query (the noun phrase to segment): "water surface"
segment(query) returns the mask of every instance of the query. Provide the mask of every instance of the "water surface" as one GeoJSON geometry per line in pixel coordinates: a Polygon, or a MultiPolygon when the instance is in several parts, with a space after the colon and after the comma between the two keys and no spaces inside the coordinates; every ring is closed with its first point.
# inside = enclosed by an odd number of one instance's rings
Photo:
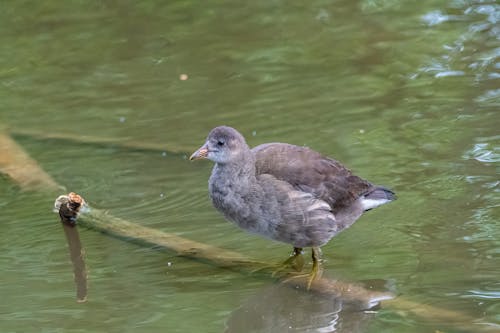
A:
{"type": "MultiPolygon", "coordinates": [[[[312,1],[305,3],[278,1],[233,2],[229,1],[121,2],[46,1],[34,3],[10,2],[3,5],[0,15],[0,126],[7,129],[40,165],[67,189],[79,192],[94,206],[131,221],[232,250],[272,263],[285,260],[291,248],[243,232],[223,220],[210,205],[206,189],[211,163],[191,163],[185,158],[203,142],[210,128],[224,123],[240,129],[251,146],[274,140],[309,146],[346,164],[358,174],[376,183],[387,185],[397,192],[400,200],[369,213],[323,248],[327,275],[353,281],[383,281],[384,287],[412,300],[467,314],[473,327],[500,329],[499,207],[500,117],[500,7],[495,1],[312,1]],[[159,149],[128,148],[113,143],[141,142],[159,149]],[[39,138],[44,135],[73,136],[75,141],[39,138]],[[108,140],[105,144],[88,143],[89,139],[108,140]]],[[[0,177],[0,267],[2,271],[0,325],[1,332],[272,332],[458,332],[453,323],[423,318],[383,307],[371,315],[342,310],[343,305],[276,287],[272,281],[228,271],[79,228],[89,270],[89,302],[76,304],[72,270],[63,231],[51,209],[53,194],[23,191],[5,177],[0,177]]]]}

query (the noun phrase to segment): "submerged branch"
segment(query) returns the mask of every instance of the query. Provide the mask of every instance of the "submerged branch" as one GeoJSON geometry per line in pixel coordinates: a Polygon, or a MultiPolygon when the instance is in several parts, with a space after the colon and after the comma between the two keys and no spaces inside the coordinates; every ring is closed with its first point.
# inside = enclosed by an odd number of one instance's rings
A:
{"type": "Polygon", "coordinates": [[[43,140],[59,140],[79,143],[99,145],[111,145],[124,148],[131,149],[147,150],[164,152],[179,153],[184,153],[193,150],[193,147],[181,147],[178,143],[169,146],[169,144],[140,141],[126,137],[124,138],[101,137],[93,136],[76,135],[73,133],[66,133],[62,132],[56,133],[51,133],[40,131],[21,129],[23,130],[11,130],[10,133],[16,136],[23,136],[43,140]]]}
{"type": "Polygon", "coordinates": [[[0,131],[0,173],[6,174],[8,176],[23,189],[30,190],[48,190],[52,191],[61,189],[61,188],[50,175],[49,175],[25,152],[23,148],[16,143],[10,136],[0,131]]]}
{"type": "MultiPolygon", "coordinates": [[[[266,263],[253,260],[236,252],[231,251],[183,238],[179,236],[143,226],[110,215],[100,209],[91,209],[79,216],[79,224],[122,239],[155,246],[173,252],[177,255],[205,262],[218,267],[240,272],[245,272],[250,275],[261,274],[271,277],[278,267],[266,263]]],[[[487,332],[489,328],[474,324],[474,318],[463,312],[440,308],[432,305],[419,303],[400,296],[395,299],[391,293],[368,290],[359,284],[325,278],[318,278],[311,284],[310,291],[323,295],[341,299],[344,304],[349,304],[356,309],[363,310],[370,309],[380,303],[383,307],[403,313],[420,317],[432,322],[447,323],[451,326],[478,332],[487,332]]],[[[281,282],[295,288],[306,290],[308,281],[306,276],[297,278],[285,272],[275,277],[281,282]]]]}
{"type": "MultiPolygon", "coordinates": [[[[271,277],[278,267],[254,260],[235,252],[187,239],[179,236],[143,226],[112,216],[99,209],[91,209],[79,216],[79,223],[86,227],[120,238],[136,242],[149,244],[173,252],[177,255],[206,262],[218,267],[251,274],[265,274],[271,277]]],[[[321,294],[339,297],[345,302],[356,305],[358,309],[369,309],[376,305],[382,300],[389,299],[393,297],[390,293],[371,291],[364,288],[358,284],[323,278],[319,278],[311,283],[310,290],[321,294]]],[[[292,276],[286,272],[275,276],[283,283],[298,288],[306,289],[308,281],[307,276],[301,277],[292,276]]]]}

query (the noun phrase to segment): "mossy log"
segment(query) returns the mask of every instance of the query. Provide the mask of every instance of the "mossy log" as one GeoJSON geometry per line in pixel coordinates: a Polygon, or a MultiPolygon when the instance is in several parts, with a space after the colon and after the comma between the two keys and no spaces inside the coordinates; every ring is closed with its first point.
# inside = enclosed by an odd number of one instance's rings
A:
{"type": "MultiPolygon", "coordinates": [[[[238,253],[191,240],[179,236],[143,226],[113,216],[100,209],[90,209],[89,211],[80,215],[78,219],[80,225],[120,238],[138,243],[146,244],[172,252],[177,255],[201,261],[222,268],[253,275],[260,275],[274,278],[285,284],[307,291],[307,276],[293,278],[286,272],[273,277],[277,267],[268,263],[256,261],[238,253]]],[[[368,290],[359,284],[326,278],[320,278],[313,281],[309,291],[332,297],[339,297],[343,302],[351,304],[357,309],[364,310],[369,309],[378,304],[385,308],[412,315],[431,321],[442,323],[449,323],[447,325],[477,332],[487,332],[491,328],[474,324],[474,318],[463,312],[445,309],[428,304],[424,304],[407,299],[401,296],[395,298],[390,293],[368,290]]]]}
{"type": "Polygon", "coordinates": [[[53,191],[62,189],[51,176],[46,173],[38,164],[38,163],[27,154],[22,147],[17,144],[10,136],[4,133],[0,132],[0,172],[8,176],[23,189],[30,190],[36,190],[53,191]]]}
{"type": "Polygon", "coordinates": [[[178,144],[170,145],[162,143],[146,142],[126,137],[118,138],[94,136],[76,135],[72,133],[63,132],[51,133],[40,131],[23,129],[19,130],[9,130],[9,133],[14,136],[27,137],[40,140],[60,140],[66,142],[73,142],[82,144],[107,145],[129,149],[145,150],[175,153],[184,153],[193,149],[195,147],[183,147],[178,144]]]}
{"type": "MultiPolygon", "coordinates": [[[[169,233],[150,228],[115,217],[102,210],[92,208],[78,216],[79,224],[85,227],[97,230],[115,237],[164,249],[177,255],[207,263],[217,267],[255,275],[267,275],[296,288],[307,289],[308,276],[297,276],[284,271],[274,275],[279,266],[254,260],[239,253],[191,240],[169,233]]],[[[345,302],[356,305],[360,309],[370,309],[381,301],[394,297],[391,293],[373,291],[366,289],[359,284],[325,278],[319,278],[312,282],[309,291],[339,297],[345,302]]]]}

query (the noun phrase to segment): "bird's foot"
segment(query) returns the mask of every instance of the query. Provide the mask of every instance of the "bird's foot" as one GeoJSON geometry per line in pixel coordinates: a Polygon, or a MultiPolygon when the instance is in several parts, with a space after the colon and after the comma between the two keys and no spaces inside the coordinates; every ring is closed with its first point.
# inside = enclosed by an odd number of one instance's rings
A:
{"type": "Polygon", "coordinates": [[[309,291],[313,282],[321,278],[323,271],[321,265],[314,265],[313,263],[313,267],[310,273],[289,273],[289,275],[285,280],[284,278],[283,282],[289,282],[295,280],[305,280],[306,289],[309,291]]]}
{"type": "Polygon", "coordinates": [[[314,247],[312,250],[313,265],[310,273],[308,274],[301,273],[297,274],[290,274],[290,276],[283,281],[286,282],[295,279],[307,279],[306,286],[307,290],[310,290],[312,283],[316,280],[321,278],[323,270],[321,263],[321,252],[318,247],[314,247]]]}
{"type": "Polygon", "coordinates": [[[302,271],[304,264],[304,259],[302,255],[302,249],[294,248],[294,251],[291,256],[280,265],[278,267],[273,273],[272,276],[274,277],[279,275],[283,273],[284,272],[288,272],[292,269],[293,271],[298,272],[302,271]]]}
{"type": "Polygon", "coordinates": [[[298,272],[302,271],[304,264],[304,259],[302,253],[302,248],[296,248],[294,247],[293,251],[289,258],[283,262],[282,267],[286,267],[291,268],[298,272]]]}
{"type": "Polygon", "coordinates": [[[302,255],[302,248],[294,248],[294,250],[290,257],[281,264],[264,266],[251,271],[251,273],[255,273],[261,271],[272,271],[271,276],[274,277],[285,275],[289,275],[291,270],[295,272],[300,272],[304,265],[304,259],[302,255]]]}

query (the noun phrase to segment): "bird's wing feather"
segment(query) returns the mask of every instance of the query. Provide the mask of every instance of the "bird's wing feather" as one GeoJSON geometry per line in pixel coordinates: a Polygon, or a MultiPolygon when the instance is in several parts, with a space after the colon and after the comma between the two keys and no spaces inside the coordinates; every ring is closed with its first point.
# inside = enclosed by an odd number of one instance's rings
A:
{"type": "MultiPolygon", "coordinates": [[[[278,218],[272,218],[267,221],[270,226],[273,234],[272,238],[277,240],[291,243],[296,247],[320,246],[325,244],[332,237],[341,230],[341,226],[337,222],[329,204],[310,193],[293,189],[293,187],[286,181],[280,180],[269,174],[262,174],[257,176],[257,182],[263,191],[271,196],[259,204],[260,208],[264,207],[263,212],[277,214],[278,218]]],[[[258,208],[252,210],[257,212],[258,208]]],[[[267,214],[260,214],[261,217],[267,214]]]]}
{"type": "Polygon", "coordinates": [[[253,148],[252,151],[256,158],[256,170],[257,174],[270,174],[279,179],[288,182],[297,190],[313,194],[317,198],[326,202],[331,206],[333,211],[349,206],[361,196],[373,190],[374,186],[369,182],[352,174],[350,170],[345,167],[337,161],[324,156],[317,152],[306,147],[302,147],[283,143],[268,143],[253,148]]]}

